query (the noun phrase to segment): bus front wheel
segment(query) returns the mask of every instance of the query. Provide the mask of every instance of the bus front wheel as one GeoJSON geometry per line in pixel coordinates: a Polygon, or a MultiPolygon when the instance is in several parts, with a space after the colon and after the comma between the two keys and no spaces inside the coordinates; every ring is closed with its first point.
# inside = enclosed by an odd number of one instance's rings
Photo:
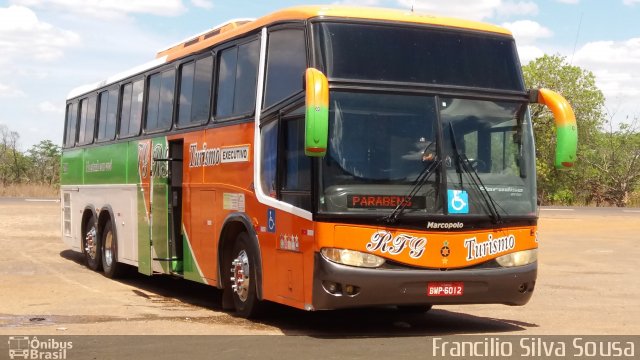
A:
{"type": "Polygon", "coordinates": [[[239,234],[233,246],[231,254],[228,258],[227,267],[230,271],[230,289],[232,293],[234,306],[237,314],[241,317],[248,318],[254,317],[258,314],[261,303],[257,296],[257,283],[256,279],[257,257],[249,245],[249,235],[244,232],[239,234]]]}
{"type": "Polygon", "coordinates": [[[85,231],[83,243],[84,247],[84,252],[86,264],[87,267],[92,270],[97,271],[101,270],[102,263],[101,258],[102,253],[101,248],[101,243],[97,229],[97,225],[95,217],[91,216],[88,220],[85,227],[85,231]]]}

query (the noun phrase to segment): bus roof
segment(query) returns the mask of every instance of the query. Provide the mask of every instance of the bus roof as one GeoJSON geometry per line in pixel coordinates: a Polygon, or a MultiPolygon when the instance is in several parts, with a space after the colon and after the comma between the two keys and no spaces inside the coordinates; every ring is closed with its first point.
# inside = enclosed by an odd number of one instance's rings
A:
{"type": "Polygon", "coordinates": [[[302,6],[283,9],[257,19],[237,19],[228,21],[202,33],[190,37],[157,53],[156,59],[96,83],[77,87],[70,92],[67,99],[73,98],[106,85],[117,82],[128,77],[160,65],[202,50],[238,36],[261,28],[270,24],[299,20],[306,20],[314,18],[343,18],[360,19],[410,23],[437,26],[447,28],[455,28],[494,33],[511,36],[511,32],[505,28],[486,23],[460,19],[435,16],[406,10],[379,8],[330,5],[320,6],[302,6]]]}

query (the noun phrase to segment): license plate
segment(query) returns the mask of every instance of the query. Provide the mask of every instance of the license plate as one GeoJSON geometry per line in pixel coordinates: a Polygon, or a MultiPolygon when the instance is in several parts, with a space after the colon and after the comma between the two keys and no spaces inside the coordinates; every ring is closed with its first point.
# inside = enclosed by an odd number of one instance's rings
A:
{"type": "Polygon", "coordinates": [[[427,296],[462,296],[464,292],[464,282],[429,282],[427,288],[427,296]]]}

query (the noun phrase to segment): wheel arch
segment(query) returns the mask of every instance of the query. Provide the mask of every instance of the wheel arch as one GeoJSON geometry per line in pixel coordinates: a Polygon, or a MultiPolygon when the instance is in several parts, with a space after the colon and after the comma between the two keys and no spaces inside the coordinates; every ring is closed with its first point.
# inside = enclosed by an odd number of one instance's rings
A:
{"type": "Polygon", "coordinates": [[[112,225],[112,230],[117,236],[117,232],[114,215],[113,210],[110,205],[105,205],[101,207],[101,208],[97,216],[98,222],[98,228],[100,235],[103,229],[107,222],[107,221],[111,221],[112,225]]]}
{"type": "Polygon", "coordinates": [[[232,249],[233,244],[238,235],[242,232],[246,232],[249,236],[249,245],[252,249],[253,253],[257,256],[256,263],[256,278],[257,280],[256,293],[259,300],[263,300],[262,282],[262,257],[261,248],[259,243],[257,234],[248,215],[244,213],[234,213],[227,216],[223,222],[222,228],[218,244],[218,251],[217,255],[218,265],[218,288],[223,289],[229,281],[224,278],[226,273],[223,268],[225,254],[232,249]]]}

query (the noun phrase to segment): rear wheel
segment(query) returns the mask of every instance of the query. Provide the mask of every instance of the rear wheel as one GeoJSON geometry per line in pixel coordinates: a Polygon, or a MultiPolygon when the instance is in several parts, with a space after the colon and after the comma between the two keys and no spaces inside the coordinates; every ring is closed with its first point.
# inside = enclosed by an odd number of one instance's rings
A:
{"type": "Polygon", "coordinates": [[[231,253],[227,261],[227,269],[230,269],[230,290],[232,294],[236,314],[245,318],[249,318],[257,316],[262,305],[257,296],[257,279],[256,275],[257,261],[257,257],[254,253],[249,245],[249,237],[247,233],[240,233],[235,242],[231,253]]]}
{"type": "Polygon", "coordinates": [[[102,232],[102,263],[105,276],[111,278],[115,278],[120,275],[122,268],[122,264],[118,263],[117,254],[117,239],[115,231],[113,231],[112,222],[108,221],[105,225],[102,232]]]}
{"type": "Polygon", "coordinates": [[[101,248],[101,244],[97,230],[97,225],[95,217],[92,215],[87,222],[85,226],[84,243],[84,250],[86,266],[92,270],[96,271],[100,271],[102,267],[102,262],[101,257],[102,253],[101,248]]]}

